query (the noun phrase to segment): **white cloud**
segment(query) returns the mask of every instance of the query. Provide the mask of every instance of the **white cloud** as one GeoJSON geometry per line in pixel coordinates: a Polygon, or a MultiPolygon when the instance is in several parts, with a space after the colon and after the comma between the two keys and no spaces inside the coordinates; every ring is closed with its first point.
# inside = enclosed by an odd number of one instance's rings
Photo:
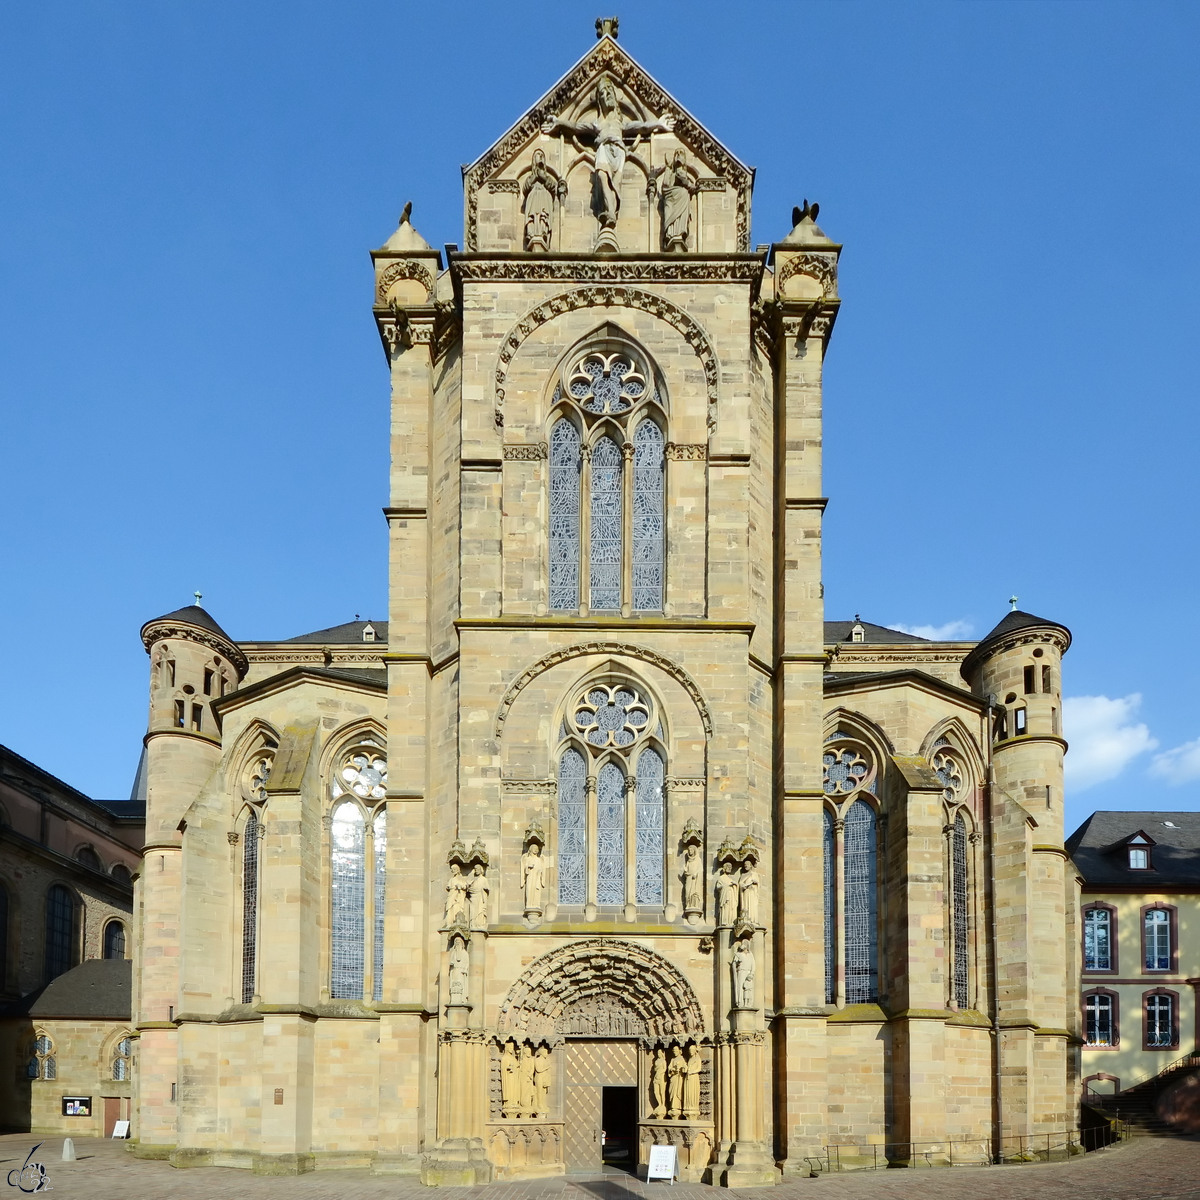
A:
{"type": "Polygon", "coordinates": [[[905,633],[935,641],[951,641],[967,639],[972,635],[973,627],[969,621],[959,619],[938,626],[930,625],[908,625],[896,623],[888,627],[905,633]]]}
{"type": "Polygon", "coordinates": [[[1118,776],[1135,757],[1157,748],[1158,743],[1145,724],[1132,722],[1143,697],[1135,693],[1122,698],[1099,696],[1068,697],[1064,699],[1063,712],[1064,734],[1070,746],[1064,766],[1067,787],[1074,794],[1118,776]]]}
{"type": "Polygon", "coordinates": [[[1149,770],[1149,774],[1162,778],[1172,785],[1180,785],[1200,779],[1200,739],[1195,739],[1156,755],[1152,761],[1149,770]]]}

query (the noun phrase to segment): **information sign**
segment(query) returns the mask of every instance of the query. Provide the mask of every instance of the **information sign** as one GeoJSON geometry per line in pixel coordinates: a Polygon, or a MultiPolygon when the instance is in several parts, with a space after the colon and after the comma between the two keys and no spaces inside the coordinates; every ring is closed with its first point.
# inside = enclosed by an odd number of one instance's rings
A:
{"type": "Polygon", "coordinates": [[[674,1183],[676,1171],[676,1147],[667,1145],[650,1145],[647,1175],[647,1181],[658,1179],[664,1179],[674,1183]]]}
{"type": "Polygon", "coordinates": [[[119,1120],[115,1122],[111,1137],[114,1139],[127,1139],[129,1135],[130,1122],[127,1120],[119,1120]]]}

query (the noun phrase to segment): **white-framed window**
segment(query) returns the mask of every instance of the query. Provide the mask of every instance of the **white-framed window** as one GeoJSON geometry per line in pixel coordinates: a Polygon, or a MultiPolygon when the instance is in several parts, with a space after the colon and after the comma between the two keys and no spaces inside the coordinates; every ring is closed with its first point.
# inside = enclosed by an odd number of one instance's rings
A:
{"type": "Polygon", "coordinates": [[[1092,993],[1085,997],[1085,1043],[1090,1046],[1116,1046],[1116,1033],[1114,997],[1107,993],[1092,993]]]}
{"type": "Polygon", "coordinates": [[[631,346],[606,344],[571,356],[561,375],[552,400],[554,413],[549,434],[549,608],[562,612],[662,612],[665,595],[665,481],[666,419],[664,403],[650,364],[631,346]]]}
{"type": "Polygon", "coordinates": [[[653,733],[654,703],[642,688],[623,680],[591,682],[577,697],[564,722],[558,756],[558,839],[557,852],[558,904],[571,907],[584,905],[661,907],[665,902],[665,798],[666,754],[660,738],[653,733]]]}
{"type": "Polygon", "coordinates": [[[1152,993],[1145,998],[1145,1044],[1147,1048],[1170,1048],[1176,1045],[1174,996],[1164,993],[1152,993]]]}
{"type": "Polygon", "coordinates": [[[1110,910],[1101,908],[1091,908],[1084,912],[1084,969],[1088,971],[1107,971],[1112,969],[1112,914],[1110,910]]]}
{"type": "Polygon", "coordinates": [[[1155,971],[1169,971],[1172,965],[1171,924],[1171,913],[1163,909],[1148,909],[1144,915],[1144,965],[1146,970],[1155,971]]]}

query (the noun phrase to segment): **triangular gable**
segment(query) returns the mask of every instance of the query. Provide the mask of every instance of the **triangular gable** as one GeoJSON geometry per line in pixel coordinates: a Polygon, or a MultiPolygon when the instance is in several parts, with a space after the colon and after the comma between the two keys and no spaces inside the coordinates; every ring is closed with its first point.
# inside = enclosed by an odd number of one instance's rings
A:
{"type": "Polygon", "coordinates": [[[676,118],[674,135],[716,176],[732,187],[737,197],[737,234],[739,251],[749,251],[750,202],[754,173],[719,141],[610,37],[606,35],[491,147],[472,164],[463,168],[466,215],[465,244],[468,251],[478,250],[478,193],[488,180],[500,172],[540,134],[544,120],[577,110],[591,96],[601,75],[608,73],[623,91],[644,110],[643,117],[672,113],[676,118]]]}

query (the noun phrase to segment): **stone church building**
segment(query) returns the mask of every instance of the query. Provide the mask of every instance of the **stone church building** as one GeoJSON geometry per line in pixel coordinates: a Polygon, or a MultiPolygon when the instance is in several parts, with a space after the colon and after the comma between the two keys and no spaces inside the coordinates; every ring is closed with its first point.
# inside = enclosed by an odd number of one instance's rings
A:
{"type": "Polygon", "coordinates": [[[900,1163],[988,1158],[1005,1138],[1077,1125],[1076,882],[1062,846],[1061,658],[1071,637],[1062,625],[1014,610],[980,643],[934,643],[862,621],[824,622],[822,577],[822,368],[838,312],[838,252],[807,202],[776,244],[750,245],[752,172],[626,54],[606,21],[592,50],[464,173],[465,244],[434,251],[405,217],[374,259],[373,310],[391,378],[389,617],[273,642],[236,642],[198,605],[152,620],[141,630],[151,667],[146,846],[136,896],[135,1009],[138,1034],[134,1133],[139,1154],[274,1173],[361,1166],[450,1185],[645,1164],[651,1143],[675,1145],[682,1179],[762,1186],[808,1170],[827,1145],[900,1163]]]}

